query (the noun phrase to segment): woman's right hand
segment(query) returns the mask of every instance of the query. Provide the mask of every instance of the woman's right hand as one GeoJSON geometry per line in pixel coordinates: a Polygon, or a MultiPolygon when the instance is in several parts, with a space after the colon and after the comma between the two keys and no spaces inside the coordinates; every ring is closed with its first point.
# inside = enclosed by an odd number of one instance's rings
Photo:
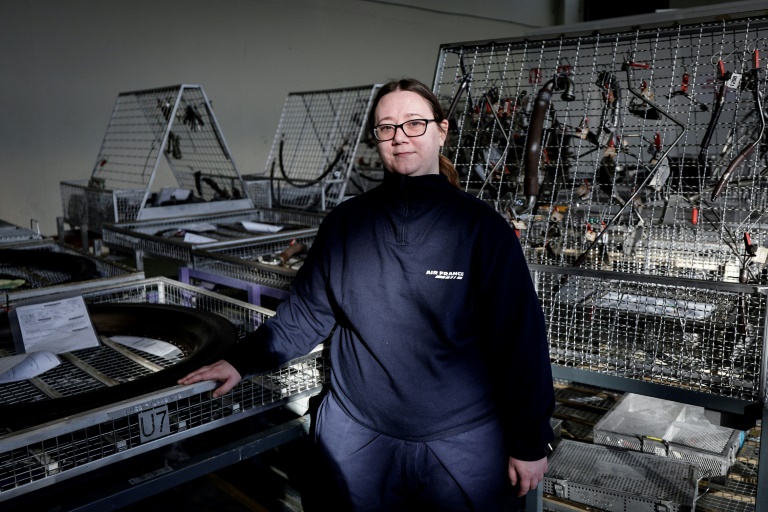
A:
{"type": "Polygon", "coordinates": [[[212,397],[217,398],[227,393],[242,380],[242,376],[231,364],[224,360],[220,360],[210,365],[201,367],[178,380],[178,384],[183,385],[193,384],[197,382],[213,380],[222,382],[221,386],[215,389],[212,397]]]}

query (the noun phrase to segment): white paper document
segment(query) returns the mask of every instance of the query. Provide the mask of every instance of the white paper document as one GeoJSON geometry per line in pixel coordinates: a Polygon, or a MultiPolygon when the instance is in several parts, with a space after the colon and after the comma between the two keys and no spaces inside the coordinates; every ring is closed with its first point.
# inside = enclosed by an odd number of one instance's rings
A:
{"type": "Polygon", "coordinates": [[[88,313],[83,297],[79,296],[42,303],[27,305],[17,306],[16,310],[25,353],[44,351],[49,351],[55,354],[74,351],[80,349],[99,346],[99,342],[88,313]]]}
{"type": "Polygon", "coordinates": [[[195,223],[190,223],[179,226],[178,228],[186,231],[203,232],[210,231],[214,231],[218,229],[217,225],[207,222],[197,222],[195,223]]]}
{"type": "Polygon", "coordinates": [[[183,241],[187,243],[208,243],[217,242],[217,240],[212,238],[207,237],[188,232],[186,232],[183,241]]]}
{"type": "Polygon", "coordinates": [[[28,353],[4,357],[0,357],[0,384],[14,382],[24,380],[35,377],[61,364],[60,359],[54,354],[48,351],[28,353]]]}
{"type": "Polygon", "coordinates": [[[169,359],[176,357],[182,353],[180,349],[174,345],[165,341],[149,338],[134,336],[129,336],[120,335],[116,336],[111,336],[109,339],[122,345],[157,356],[169,359]]]}
{"type": "Polygon", "coordinates": [[[255,232],[276,233],[283,229],[283,226],[280,226],[249,221],[241,221],[242,226],[249,231],[255,232]]]}

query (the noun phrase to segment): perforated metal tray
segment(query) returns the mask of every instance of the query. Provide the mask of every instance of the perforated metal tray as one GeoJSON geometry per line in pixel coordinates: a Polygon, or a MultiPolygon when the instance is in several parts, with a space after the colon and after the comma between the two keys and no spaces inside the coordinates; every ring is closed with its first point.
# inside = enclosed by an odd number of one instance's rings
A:
{"type": "Polygon", "coordinates": [[[662,458],[640,453],[567,440],[562,440],[549,459],[549,466],[543,482],[545,493],[611,512],[644,511],[693,512],[698,496],[698,469],[694,463],[662,458]]]}
{"type": "MultiPolygon", "coordinates": [[[[190,386],[175,386],[82,413],[60,420],[0,435],[0,502],[136,455],[316,393],[328,379],[328,369],[321,351],[317,351],[266,374],[245,379],[234,389],[223,397],[213,398],[211,393],[216,383],[205,382],[190,386]],[[165,426],[152,436],[152,421],[165,426]]],[[[242,335],[253,330],[274,313],[265,309],[163,278],[153,278],[135,282],[86,290],[83,295],[87,303],[152,303],[177,305],[215,313],[229,319],[242,335]]],[[[44,297],[45,291],[33,290],[10,298],[11,304],[34,293],[44,297]]]]}

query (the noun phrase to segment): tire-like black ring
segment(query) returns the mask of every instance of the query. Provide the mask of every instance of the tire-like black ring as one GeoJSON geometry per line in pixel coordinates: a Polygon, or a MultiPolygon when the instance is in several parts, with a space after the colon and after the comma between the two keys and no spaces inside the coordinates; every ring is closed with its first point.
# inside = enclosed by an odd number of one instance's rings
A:
{"type": "Polygon", "coordinates": [[[53,284],[61,284],[86,280],[98,277],[98,273],[96,265],[92,260],[78,255],[44,250],[25,249],[0,249],[0,265],[4,264],[19,267],[30,267],[67,274],[71,277],[53,284]]]}
{"type": "MultiPolygon", "coordinates": [[[[237,329],[229,320],[217,314],[179,306],[147,304],[103,304],[88,306],[89,314],[98,335],[126,335],[143,336],[170,341],[182,349],[187,356],[173,366],[136,380],[110,387],[45,401],[0,405],[0,427],[15,429],[39,424],[176,385],[178,379],[199,367],[219,359],[237,340],[237,329]]],[[[0,344],[11,338],[8,316],[4,314],[0,319],[0,344]]]]}

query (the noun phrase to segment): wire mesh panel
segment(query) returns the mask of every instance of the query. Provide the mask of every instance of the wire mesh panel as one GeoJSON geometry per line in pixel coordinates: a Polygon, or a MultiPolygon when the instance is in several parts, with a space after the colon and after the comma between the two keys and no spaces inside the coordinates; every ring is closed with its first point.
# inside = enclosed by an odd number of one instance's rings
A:
{"type": "Polygon", "coordinates": [[[43,239],[43,236],[37,231],[30,229],[24,228],[2,220],[0,220],[0,245],[17,243],[22,242],[43,239]]]}
{"type": "Polygon", "coordinates": [[[765,247],[766,153],[761,139],[764,114],[765,77],[758,57],[767,37],[766,20],[761,18],[582,36],[443,46],[434,88],[452,112],[450,137],[444,152],[456,163],[466,189],[488,200],[516,225],[531,262],[558,265],[580,265],[621,271],[728,281],[766,283],[768,274],[763,269],[765,247]],[[602,256],[584,260],[586,252],[602,256]]]}
{"type": "MultiPolygon", "coordinates": [[[[322,352],[318,350],[270,372],[245,379],[229,393],[216,399],[211,395],[216,383],[203,382],[189,386],[175,386],[24,430],[0,433],[0,502],[62,480],[206,431],[316,393],[327,380],[329,370],[322,352]],[[147,436],[151,426],[161,429],[158,437],[147,436]]],[[[142,303],[176,305],[219,314],[235,325],[241,336],[252,331],[273,314],[268,310],[164,278],[155,278],[83,291],[87,304],[142,303]]],[[[40,388],[26,380],[7,388],[3,385],[3,393],[8,392],[8,399],[25,400],[43,399],[40,388]]],[[[83,355],[89,363],[104,369],[109,363],[101,361],[96,349],[93,353],[83,355]]],[[[41,297],[44,291],[38,290],[10,297],[13,304],[17,297],[30,298],[36,291],[41,297]]],[[[122,372],[131,372],[135,366],[129,360],[127,365],[121,364],[122,372]]],[[[152,361],[159,364],[173,364],[158,359],[152,361]]]]}
{"type": "Polygon", "coordinates": [[[255,283],[286,291],[290,289],[293,280],[316,236],[316,232],[297,235],[283,235],[270,237],[250,243],[227,247],[195,250],[192,251],[192,268],[208,273],[229,277],[243,281],[255,283]]]}
{"type": "Polygon", "coordinates": [[[554,364],[628,378],[659,383],[743,400],[762,401],[764,322],[766,311],[765,294],[748,285],[696,282],[673,279],[643,280],[641,276],[583,270],[579,274],[570,269],[536,266],[534,272],[538,294],[543,306],[550,336],[550,356],[554,364]]]}
{"type": "Polygon", "coordinates": [[[756,401],[763,401],[765,309],[763,295],[751,287],[768,283],[766,212],[766,146],[764,137],[766,74],[759,52],[766,47],[768,20],[762,16],[702,21],[545,37],[444,45],[441,49],[433,87],[449,113],[450,131],[444,152],[456,165],[464,188],[489,203],[515,227],[530,265],[541,266],[537,283],[548,317],[553,363],[756,401]],[[744,291],[713,289],[701,283],[746,284],[744,291]],[[596,272],[574,275],[574,269],[596,272]]]}
{"type": "Polygon", "coordinates": [[[290,93],[286,99],[265,172],[270,181],[272,204],[277,207],[286,207],[320,211],[330,209],[344,199],[346,194],[363,192],[382,180],[383,170],[374,146],[366,135],[366,123],[371,101],[379,86],[371,85],[340,89],[290,93]]]}
{"type": "Polygon", "coordinates": [[[198,85],[178,85],[160,88],[119,93],[90,180],[68,181],[60,183],[65,221],[73,225],[87,225],[96,232],[104,222],[119,222],[173,215],[174,207],[193,205],[200,212],[215,210],[244,208],[252,206],[203,88],[198,85]],[[164,158],[181,188],[175,189],[166,188],[155,194],[149,194],[160,163],[164,158]]]}
{"type": "Polygon", "coordinates": [[[115,224],[104,224],[102,232],[102,240],[106,246],[119,251],[140,251],[145,254],[185,263],[192,261],[192,250],[210,248],[254,241],[271,236],[274,232],[291,234],[298,236],[307,231],[315,231],[325,217],[319,213],[279,209],[250,209],[224,213],[115,224]]]}

